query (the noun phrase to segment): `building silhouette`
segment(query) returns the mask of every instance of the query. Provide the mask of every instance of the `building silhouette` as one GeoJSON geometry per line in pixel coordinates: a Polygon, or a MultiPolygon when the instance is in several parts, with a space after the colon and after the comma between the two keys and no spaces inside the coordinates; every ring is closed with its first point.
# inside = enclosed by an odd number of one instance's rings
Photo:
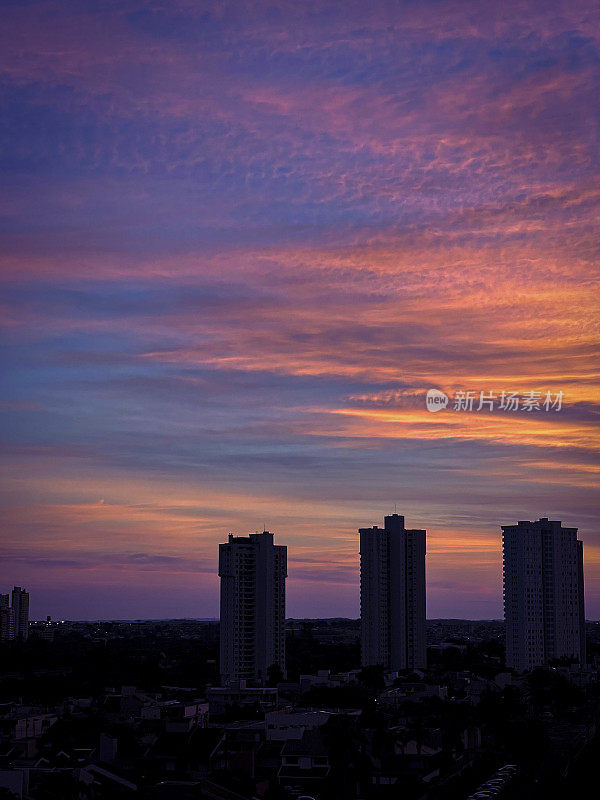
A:
{"type": "Polygon", "coordinates": [[[10,606],[8,594],[0,594],[0,641],[9,641],[14,639],[14,618],[12,609],[10,606]]]}
{"type": "Polygon", "coordinates": [[[223,685],[240,680],[247,680],[263,685],[269,676],[269,669],[275,664],[283,674],[285,670],[285,580],[287,576],[287,547],[273,544],[273,533],[265,531],[244,537],[229,534],[228,543],[219,545],[219,574],[221,581],[220,604],[220,671],[223,685]]]}
{"type": "Polygon", "coordinates": [[[28,640],[29,628],[29,593],[20,587],[15,586],[12,591],[11,602],[9,606],[9,594],[0,594],[0,641],[11,641],[17,639],[24,641],[28,640]]]}
{"type": "Polygon", "coordinates": [[[425,559],[426,549],[426,530],[406,530],[403,516],[394,514],[385,517],[383,530],[377,526],[359,529],[360,544],[361,657],[363,666],[380,664],[392,671],[426,667],[426,636],[425,631],[426,609],[425,559]]]}
{"type": "Polygon", "coordinates": [[[29,593],[20,587],[16,585],[12,591],[12,608],[14,623],[14,633],[15,639],[26,641],[28,637],[29,625],[29,593]]]}
{"type": "Polygon", "coordinates": [[[577,528],[563,528],[561,522],[542,518],[536,522],[520,521],[515,525],[503,525],[504,606],[506,627],[506,664],[520,671],[526,671],[558,659],[568,659],[582,663],[586,662],[583,563],[583,542],[577,539],[577,528]]]}

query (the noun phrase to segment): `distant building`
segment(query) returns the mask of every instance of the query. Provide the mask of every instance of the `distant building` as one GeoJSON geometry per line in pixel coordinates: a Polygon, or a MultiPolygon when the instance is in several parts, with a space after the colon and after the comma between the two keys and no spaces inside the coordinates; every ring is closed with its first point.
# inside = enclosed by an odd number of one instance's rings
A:
{"type": "Polygon", "coordinates": [[[577,539],[577,528],[563,528],[561,522],[542,518],[535,522],[519,521],[517,525],[501,525],[503,532],[504,604],[506,628],[506,664],[520,671],[530,670],[556,659],[571,659],[583,664],[586,660],[583,564],[583,542],[577,539]]]}
{"type": "Polygon", "coordinates": [[[35,621],[31,624],[30,635],[35,638],[49,642],[54,642],[56,626],[52,623],[51,617],[48,615],[45,622],[39,621],[35,621]]]}
{"type": "Polygon", "coordinates": [[[14,619],[13,612],[9,604],[9,594],[0,594],[0,641],[8,641],[13,640],[15,635],[14,630],[14,619]]]}
{"type": "Polygon", "coordinates": [[[276,664],[283,674],[285,667],[285,580],[287,576],[287,547],[273,544],[273,534],[265,531],[244,537],[229,535],[228,543],[219,545],[219,575],[221,579],[220,608],[220,667],[222,682],[225,686],[233,681],[247,680],[263,685],[268,677],[269,668],[276,664]]]}
{"type": "Polygon", "coordinates": [[[14,634],[15,638],[24,641],[28,639],[29,619],[29,593],[20,587],[15,586],[12,591],[12,609],[14,621],[14,634]]]}
{"type": "Polygon", "coordinates": [[[9,594],[0,594],[0,641],[11,641],[17,639],[27,641],[29,630],[29,593],[20,587],[15,586],[12,591],[12,603],[9,607],[9,594]]]}
{"type": "Polygon", "coordinates": [[[426,637],[425,632],[426,610],[425,556],[426,550],[426,530],[405,530],[403,515],[394,514],[385,517],[383,530],[377,526],[359,529],[360,539],[361,656],[363,666],[380,664],[393,671],[426,667],[426,637]]]}

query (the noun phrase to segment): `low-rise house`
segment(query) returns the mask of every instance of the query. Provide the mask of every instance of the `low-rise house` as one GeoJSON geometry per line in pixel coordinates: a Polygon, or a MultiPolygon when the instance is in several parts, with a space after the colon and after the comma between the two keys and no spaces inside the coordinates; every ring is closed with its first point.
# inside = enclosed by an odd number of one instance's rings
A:
{"type": "Polygon", "coordinates": [[[50,713],[42,712],[29,708],[14,708],[0,718],[0,738],[11,741],[40,737],[57,721],[58,717],[56,713],[50,713]]]}
{"type": "Polygon", "coordinates": [[[410,701],[417,701],[427,698],[436,697],[442,699],[447,698],[447,687],[443,686],[421,683],[404,683],[400,686],[381,693],[378,699],[378,704],[383,708],[395,709],[410,701]]]}
{"type": "Polygon", "coordinates": [[[285,711],[268,712],[265,716],[266,737],[268,741],[284,741],[301,739],[306,731],[318,728],[325,724],[331,716],[330,712],[318,710],[316,711],[305,711],[301,712],[285,711]]]}
{"type": "Polygon", "coordinates": [[[264,722],[257,723],[244,723],[226,728],[210,756],[209,762],[211,771],[222,772],[232,772],[238,775],[243,775],[255,778],[258,755],[265,741],[264,722]]]}
{"type": "Polygon", "coordinates": [[[257,707],[263,712],[276,710],[278,703],[278,689],[273,687],[246,687],[244,681],[240,681],[239,685],[224,687],[207,687],[207,697],[210,717],[220,716],[235,708],[243,710],[257,707]]]}
{"type": "Polygon", "coordinates": [[[314,791],[318,792],[319,784],[330,775],[331,767],[328,750],[323,738],[318,730],[306,731],[300,740],[288,740],[283,746],[281,754],[281,764],[278,774],[280,785],[287,786],[300,787],[309,794],[314,791]]]}
{"type": "Polygon", "coordinates": [[[500,692],[501,690],[497,683],[493,681],[480,678],[475,678],[471,680],[466,688],[466,694],[468,701],[474,705],[480,704],[482,698],[487,694],[500,692]]]}
{"type": "Polygon", "coordinates": [[[316,674],[301,674],[299,681],[300,691],[303,693],[308,692],[311,688],[316,687],[337,688],[357,683],[358,679],[359,669],[341,673],[333,673],[329,670],[318,670],[316,674]]]}
{"type": "Polygon", "coordinates": [[[140,718],[146,721],[160,721],[164,730],[169,733],[185,733],[196,727],[206,727],[208,723],[209,709],[209,702],[199,701],[190,701],[182,702],[175,700],[168,700],[164,701],[158,701],[141,709],[140,718]]]}

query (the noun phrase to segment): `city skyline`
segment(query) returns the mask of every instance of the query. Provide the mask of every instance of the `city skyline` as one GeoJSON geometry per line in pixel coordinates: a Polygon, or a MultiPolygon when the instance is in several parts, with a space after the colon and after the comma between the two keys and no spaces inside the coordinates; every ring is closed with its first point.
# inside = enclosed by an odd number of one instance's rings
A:
{"type": "Polygon", "coordinates": [[[548,517],[578,528],[585,540],[586,606],[589,618],[600,618],[600,531],[598,527],[598,281],[600,29],[595,5],[587,0],[519,0],[504,4],[478,0],[250,2],[183,2],[23,0],[4,4],[0,46],[1,157],[0,284],[3,331],[0,406],[2,453],[0,584],[32,587],[32,616],[60,618],[135,618],[219,616],[215,545],[226,531],[270,528],[289,546],[288,613],[297,616],[358,616],[358,529],[398,509],[428,530],[428,612],[431,617],[501,618],[501,530],[504,520],[548,517]]]}
{"type": "MultiPolygon", "coordinates": [[[[416,666],[426,663],[425,620],[461,618],[454,615],[443,616],[427,614],[428,572],[425,562],[427,530],[405,528],[404,518],[395,511],[384,517],[384,527],[358,528],[358,593],[363,665],[381,663],[397,665],[405,661],[416,666]],[[382,625],[386,630],[384,643],[381,639],[382,625]]],[[[579,629],[573,634],[580,644],[580,652],[585,653],[584,623],[587,619],[584,576],[585,572],[583,540],[577,538],[578,528],[562,528],[562,520],[542,519],[501,526],[501,550],[502,614],[513,642],[510,658],[515,664],[524,662],[526,656],[513,654],[526,647],[520,639],[524,622],[517,622],[516,608],[525,609],[521,595],[533,592],[537,599],[528,612],[537,614],[534,633],[540,640],[536,646],[543,655],[541,663],[566,654],[566,644],[560,656],[548,655],[547,634],[540,633],[539,626],[561,631],[564,622],[557,619],[566,613],[566,598],[558,599],[560,592],[571,592],[571,611],[577,615],[579,629]],[[565,557],[575,572],[563,575],[555,565],[565,566],[565,557]],[[548,544],[557,533],[569,541],[548,544]],[[553,598],[548,610],[546,596],[549,590],[553,598]],[[534,539],[538,548],[531,550],[534,539]]],[[[285,646],[282,620],[303,617],[294,613],[287,614],[286,593],[288,545],[273,546],[273,533],[263,530],[244,535],[228,532],[228,543],[220,543],[217,570],[220,581],[217,616],[186,615],[181,618],[225,620],[228,630],[221,659],[234,663],[233,630],[247,613],[235,600],[241,585],[245,592],[252,590],[252,609],[259,605],[277,610],[276,634],[267,630],[270,624],[261,623],[262,651],[280,653],[276,663],[283,669],[285,646]],[[241,563],[251,550],[251,567],[249,571],[241,563]],[[275,556],[275,567],[267,565],[275,556]],[[266,537],[268,548],[260,544],[266,537]],[[281,569],[281,577],[272,582],[281,569]]],[[[29,616],[29,593],[15,585],[12,594],[12,607],[17,608],[20,595],[26,596],[27,620],[29,616]]],[[[93,615],[89,620],[142,619],[138,617],[105,617],[93,615]]],[[[247,636],[257,638],[255,617],[247,636]]],[[[319,617],[342,618],[346,616],[331,613],[319,617]]],[[[146,619],[176,619],[174,615],[146,619]]],[[[6,602],[8,609],[9,595],[0,595],[6,602]]],[[[501,617],[465,618],[491,620],[501,617]]],[[[68,617],[73,620],[86,618],[68,617]]]]}

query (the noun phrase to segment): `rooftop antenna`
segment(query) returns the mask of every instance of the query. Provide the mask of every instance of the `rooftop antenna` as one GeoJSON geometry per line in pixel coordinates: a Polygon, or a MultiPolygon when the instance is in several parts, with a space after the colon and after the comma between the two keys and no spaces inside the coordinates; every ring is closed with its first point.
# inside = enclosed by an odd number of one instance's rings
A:
{"type": "Polygon", "coordinates": [[[396,515],[397,511],[397,505],[398,504],[394,503],[394,512],[396,515]]]}

